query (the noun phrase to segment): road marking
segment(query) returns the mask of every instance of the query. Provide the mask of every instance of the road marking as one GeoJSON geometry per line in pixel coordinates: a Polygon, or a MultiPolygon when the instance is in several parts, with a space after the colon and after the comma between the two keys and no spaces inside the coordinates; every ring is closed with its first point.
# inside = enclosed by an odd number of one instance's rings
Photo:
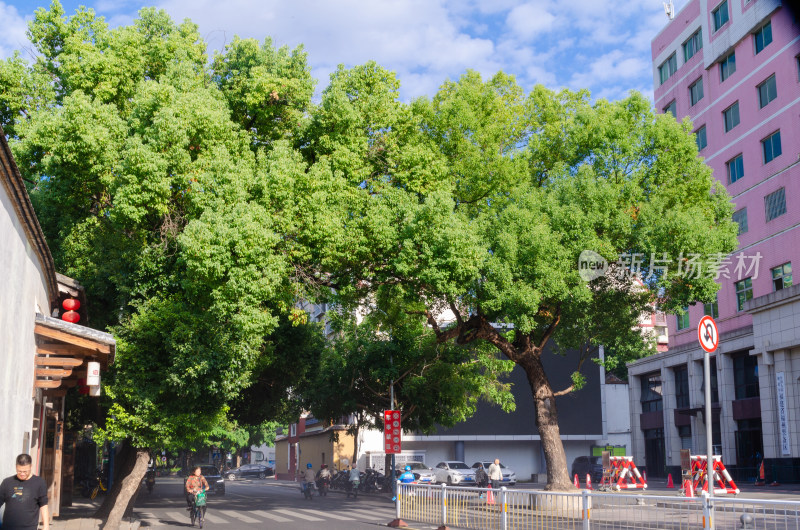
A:
{"type": "Polygon", "coordinates": [[[277,509],[272,511],[275,512],[309,521],[323,521],[323,519],[316,517],[306,515],[301,513],[286,509],[277,509]]]}
{"type": "MultiPolygon", "coordinates": [[[[221,524],[226,524],[230,523],[230,521],[218,516],[219,515],[214,515],[207,512],[204,518],[206,520],[214,523],[221,524]]],[[[226,512],[227,515],[231,515],[230,513],[226,512]]]]}
{"type": "Polygon", "coordinates": [[[136,512],[143,516],[141,520],[147,524],[147,526],[160,526],[163,524],[159,518],[154,514],[150,512],[136,512]]]}
{"type": "Polygon", "coordinates": [[[393,512],[384,512],[377,510],[362,511],[346,510],[338,510],[337,513],[343,513],[355,517],[363,519],[373,520],[377,518],[394,518],[396,514],[393,512]]]}
{"type": "Polygon", "coordinates": [[[277,515],[271,513],[263,510],[256,511],[252,511],[251,513],[265,518],[273,520],[277,522],[290,522],[292,519],[287,518],[277,515]]]}
{"type": "Polygon", "coordinates": [[[352,517],[344,516],[318,510],[310,509],[302,509],[302,511],[308,513],[322,517],[325,517],[340,520],[346,520],[351,521],[355,519],[352,517]]]}
{"type": "Polygon", "coordinates": [[[257,523],[262,521],[248,516],[242,513],[234,511],[225,511],[226,515],[238,519],[243,522],[248,523],[257,523]]]}
{"type": "Polygon", "coordinates": [[[174,520],[178,522],[183,523],[192,522],[187,512],[181,512],[171,511],[166,513],[174,520]]]}

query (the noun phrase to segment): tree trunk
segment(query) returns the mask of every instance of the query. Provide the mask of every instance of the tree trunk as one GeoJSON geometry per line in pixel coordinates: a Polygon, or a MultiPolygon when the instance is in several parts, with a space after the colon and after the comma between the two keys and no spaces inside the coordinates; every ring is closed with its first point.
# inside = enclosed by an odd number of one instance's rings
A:
{"type": "Polygon", "coordinates": [[[94,517],[101,519],[106,519],[110,513],[117,500],[120,491],[123,478],[131,472],[135,464],[136,456],[136,450],[131,445],[129,440],[125,439],[121,443],[120,449],[115,459],[116,465],[113,480],[113,484],[100,507],[96,510],[94,517]]]}
{"type": "Polygon", "coordinates": [[[103,530],[119,530],[122,519],[124,515],[131,505],[137,491],[146,473],[150,457],[149,450],[140,448],[136,450],[135,463],[131,472],[121,480],[117,501],[112,508],[105,525],[103,526],[103,530]]]}
{"type": "Polygon", "coordinates": [[[354,468],[357,466],[358,456],[359,442],[358,440],[360,427],[359,423],[359,419],[357,417],[355,426],[355,430],[353,434],[354,446],[354,450],[352,459],[351,463],[354,468]]]}
{"type": "Polygon", "coordinates": [[[536,411],[536,423],[544,453],[547,472],[547,484],[544,490],[557,491],[574,491],[574,485],[570,480],[564,448],[560,436],[560,431],[558,423],[558,415],[553,391],[545,373],[540,357],[532,353],[525,354],[522,366],[526,372],[528,380],[532,390],[536,411]]]}
{"type": "Polygon", "coordinates": [[[134,495],[137,491],[140,483],[146,472],[150,457],[149,450],[133,448],[128,440],[125,440],[117,457],[118,466],[115,475],[113,486],[106,496],[105,500],[95,513],[93,517],[105,520],[106,524],[102,527],[107,530],[118,530],[123,516],[135,499],[134,495]]]}

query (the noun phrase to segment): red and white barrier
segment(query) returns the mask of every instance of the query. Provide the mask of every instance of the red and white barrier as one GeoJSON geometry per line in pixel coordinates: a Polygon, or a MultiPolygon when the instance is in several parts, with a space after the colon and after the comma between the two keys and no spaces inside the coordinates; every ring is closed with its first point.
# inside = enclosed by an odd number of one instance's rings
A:
{"type": "Polygon", "coordinates": [[[624,489],[647,489],[646,479],[640,473],[631,456],[610,456],[611,467],[610,484],[613,489],[621,490],[624,489]]]}
{"type": "Polygon", "coordinates": [[[691,457],[692,471],[692,489],[696,493],[702,489],[709,492],[708,488],[713,487],[713,491],[715,495],[729,494],[736,495],[740,492],[723,463],[720,455],[713,455],[711,472],[710,477],[708,472],[707,455],[693,455],[691,457]],[[716,486],[712,485],[716,482],[716,486]]]}

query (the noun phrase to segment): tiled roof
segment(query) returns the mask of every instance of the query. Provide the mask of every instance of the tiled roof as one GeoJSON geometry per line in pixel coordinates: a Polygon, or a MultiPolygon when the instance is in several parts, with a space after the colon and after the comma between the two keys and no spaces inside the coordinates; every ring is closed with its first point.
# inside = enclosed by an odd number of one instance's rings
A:
{"type": "Polygon", "coordinates": [[[36,323],[83,338],[109,345],[112,349],[116,346],[116,342],[114,338],[111,334],[90,328],[77,324],[67,322],[62,320],[36,313],[36,323]]]}

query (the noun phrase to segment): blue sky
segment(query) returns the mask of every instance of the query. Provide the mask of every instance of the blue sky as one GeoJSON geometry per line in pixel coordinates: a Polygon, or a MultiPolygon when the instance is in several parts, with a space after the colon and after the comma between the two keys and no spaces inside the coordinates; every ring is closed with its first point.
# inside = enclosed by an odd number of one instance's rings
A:
{"type": "MultiPolygon", "coordinates": [[[[223,48],[234,36],[258,38],[272,37],[276,44],[293,46],[304,44],[320,88],[326,86],[329,74],[340,63],[351,66],[373,59],[397,73],[402,85],[401,94],[407,100],[422,95],[433,95],[445,79],[456,79],[467,69],[474,69],[489,77],[499,69],[514,75],[527,92],[538,82],[550,88],[590,89],[593,96],[617,100],[635,88],[652,100],[652,85],[650,41],[668,22],[661,0],[307,0],[153,0],[143,3],[138,0],[62,0],[68,15],[81,5],[92,8],[113,26],[129,24],[143,5],[165,9],[176,21],[188,18],[198,24],[210,50],[223,48]]],[[[0,0],[0,58],[6,58],[16,49],[31,51],[25,35],[26,24],[38,6],[48,7],[50,0],[0,0]]],[[[677,10],[688,0],[675,0],[677,10]]]]}

